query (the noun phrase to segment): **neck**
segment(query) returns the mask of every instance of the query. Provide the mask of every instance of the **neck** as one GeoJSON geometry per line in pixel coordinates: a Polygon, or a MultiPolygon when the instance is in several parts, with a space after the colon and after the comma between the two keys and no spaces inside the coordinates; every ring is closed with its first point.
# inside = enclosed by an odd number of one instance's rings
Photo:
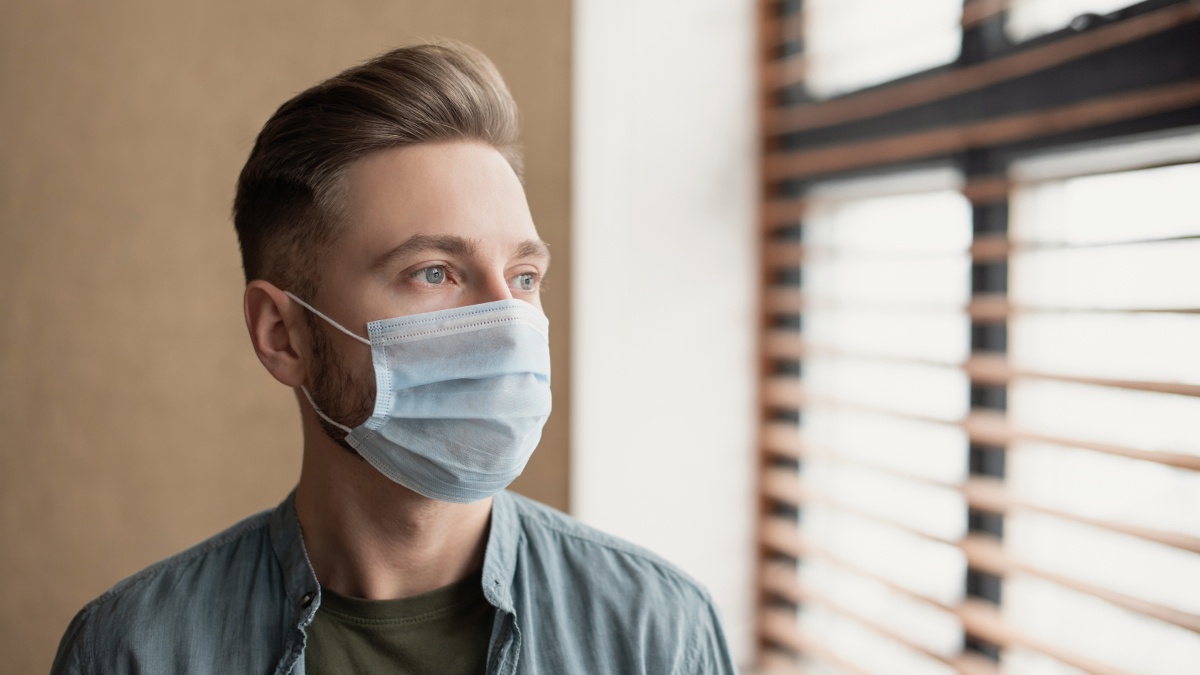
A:
{"type": "Polygon", "coordinates": [[[458,504],[431,500],[391,481],[365,461],[330,441],[304,410],[305,449],[300,482],[296,492],[295,505],[309,559],[322,586],[345,595],[377,600],[411,597],[454,583],[482,567],[487,541],[492,499],[471,504],[458,504]]]}

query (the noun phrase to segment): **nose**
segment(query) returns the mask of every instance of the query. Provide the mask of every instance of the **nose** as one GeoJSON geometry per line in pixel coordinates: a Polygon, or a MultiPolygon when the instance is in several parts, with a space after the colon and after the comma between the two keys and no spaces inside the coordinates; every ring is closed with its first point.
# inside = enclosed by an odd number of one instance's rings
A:
{"type": "Polygon", "coordinates": [[[505,272],[503,268],[489,271],[481,277],[477,288],[473,289],[471,304],[480,304],[513,298],[512,291],[505,276],[505,272]]]}

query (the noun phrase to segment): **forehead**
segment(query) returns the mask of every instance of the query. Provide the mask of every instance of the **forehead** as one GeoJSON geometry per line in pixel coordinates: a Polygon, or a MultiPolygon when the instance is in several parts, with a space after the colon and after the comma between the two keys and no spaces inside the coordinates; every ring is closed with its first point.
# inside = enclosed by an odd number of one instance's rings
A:
{"type": "Polygon", "coordinates": [[[346,214],[353,225],[349,238],[361,245],[387,246],[417,234],[459,236],[476,241],[482,246],[508,246],[537,236],[520,181],[504,157],[495,149],[482,143],[457,141],[416,145],[379,151],[356,161],[347,171],[344,195],[346,214]]]}

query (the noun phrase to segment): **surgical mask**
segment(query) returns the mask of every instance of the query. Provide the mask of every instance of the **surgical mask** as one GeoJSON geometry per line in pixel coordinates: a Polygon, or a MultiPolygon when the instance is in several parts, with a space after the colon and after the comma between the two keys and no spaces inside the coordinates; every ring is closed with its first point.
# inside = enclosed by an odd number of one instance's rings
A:
{"type": "Polygon", "coordinates": [[[507,300],[369,322],[367,340],[348,330],[289,292],[288,296],[336,328],[370,346],[377,392],[372,417],[354,429],[335,422],[317,407],[306,387],[304,393],[320,417],[347,433],[345,440],[370,464],[393,481],[431,499],[460,503],[473,503],[500,492],[520,474],[536,446],[551,409],[548,320],[539,310],[522,300],[507,300]]]}

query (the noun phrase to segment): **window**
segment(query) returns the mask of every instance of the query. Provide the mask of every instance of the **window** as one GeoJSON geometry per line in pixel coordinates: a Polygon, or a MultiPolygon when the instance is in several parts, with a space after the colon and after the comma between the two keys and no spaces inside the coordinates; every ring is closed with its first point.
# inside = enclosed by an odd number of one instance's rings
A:
{"type": "MultiPolygon", "coordinates": [[[[1200,661],[1200,189],[1200,10],[1194,3],[1162,1],[1076,5],[1053,20],[1049,2],[969,0],[962,8],[961,52],[952,65],[879,77],[874,88],[817,102],[793,95],[805,76],[820,91],[814,52],[804,77],[779,65],[804,53],[788,41],[798,3],[763,2],[763,237],[759,664],[769,672],[880,675],[895,673],[1157,675],[1187,672],[1200,661]],[[1076,11],[1104,14],[1063,31],[1076,11]]],[[[817,50],[819,0],[809,0],[804,48],[817,50]]]]}
{"type": "Polygon", "coordinates": [[[877,84],[954,61],[958,57],[961,40],[961,0],[810,0],[803,5],[804,28],[803,50],[807,69],[805,85],[809,93],[817,98],[824,98],[877,84]]]}
{"type": "Polygon", "coordinates": [[[1011,0],[1004,31],[1012,40],[1018,42],[1065,28],[1086,28],[1089,22],[1089,16],[1109,14],[1135,3],[1128,0],[1011,0]]]}

